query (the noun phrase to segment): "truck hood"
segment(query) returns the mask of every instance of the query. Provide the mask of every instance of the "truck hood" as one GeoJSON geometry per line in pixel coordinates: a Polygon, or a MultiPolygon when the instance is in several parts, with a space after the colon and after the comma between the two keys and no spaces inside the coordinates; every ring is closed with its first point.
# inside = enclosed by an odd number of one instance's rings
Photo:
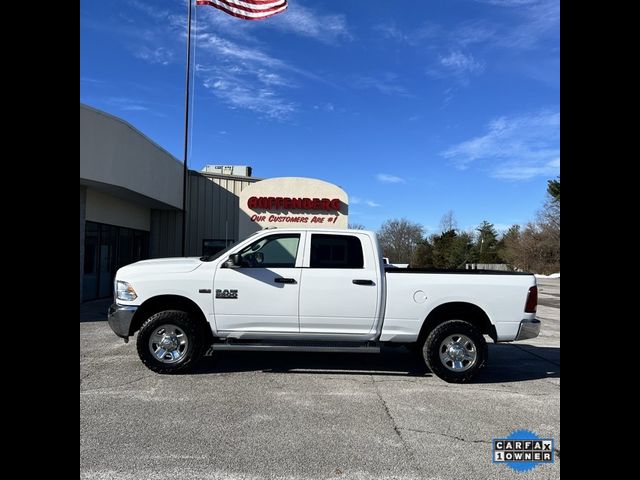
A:
{"type": "Polygon", "coordinates": [[[123,278],[129,274],[152,273],[185,273],[193,271],[203,264],[198,257],[175,257],[173,258],[166,258],[143,260],[126,266],[119,269],[117,274],[118,278],[123,278]]]}

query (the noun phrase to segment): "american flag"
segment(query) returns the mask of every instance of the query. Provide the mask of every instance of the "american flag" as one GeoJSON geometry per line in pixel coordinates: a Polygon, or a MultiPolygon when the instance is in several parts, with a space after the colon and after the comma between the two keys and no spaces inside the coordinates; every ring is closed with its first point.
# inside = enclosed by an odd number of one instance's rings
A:
{"type": "Polygon", "coordinates": [[[230,15],[246,20],[261,20],[272,16],[282,12],[288,8],[287,0],[197,0],[196,5],[208,5],[216,8],[230,15]]]}

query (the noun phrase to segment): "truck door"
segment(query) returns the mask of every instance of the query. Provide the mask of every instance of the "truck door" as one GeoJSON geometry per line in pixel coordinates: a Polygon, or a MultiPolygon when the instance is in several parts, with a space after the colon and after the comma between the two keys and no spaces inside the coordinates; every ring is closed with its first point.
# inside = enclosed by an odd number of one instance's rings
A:
{"type": "Polygon", "coordinates": [[[305,255],[305,267],[302,273],[300,295],[300,333],[348,334],[368,334],[373,327],[376,316],[378,297],[381,291],[376,266],[379,261],[375,257],[370,239],[356,234],[341,234],[317,233],[308,232],[307,239],[309,253],[305,255]]]}
{"type": "Polygon", "coordinates": [[[241,266],[237,268],[218,267],[214,280],[214,312],[217,329],[221,331],[275,332],[299,332],[298,313],[298,302],[302,261],[302,251],[304,244],[300,234],[286,233],[261,237],[240,251],[241,266]]]}

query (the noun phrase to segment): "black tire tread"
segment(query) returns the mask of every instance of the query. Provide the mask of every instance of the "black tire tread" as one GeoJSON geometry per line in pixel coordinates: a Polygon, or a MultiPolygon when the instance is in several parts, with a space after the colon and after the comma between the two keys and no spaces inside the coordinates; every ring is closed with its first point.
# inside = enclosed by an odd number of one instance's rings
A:
{"type": "Polygon", "coordinates": [[[469,322],[462,320],[449,320],[440,324],[433,329],[426,338],[423,347],[423,358],[428,368],[437,376],[443,380],[450,383],[468,383],[486,363],[488,358],[488,348],[482,332],[474,325],[469,322]],[[443,366],[439,357],[439,348],[440,344],[445,337],[457,333],[464,334],[472,338],[476,346],[479,357],[478,361],[475,366],[465,372],[457,373],[450,370],[443,366]],[[424,353],[425,347],[427,352],[426,356],[424,353]]]}
{"type": "Polygon", "coordinates": [[[155,372],[161,374],[171,374],[184,373],[191,369],[198,361],[202,357],[203,351],[203,347],[202,336],[187,312],[176,310],[165,310],[151,315],[142,325],[137,335],[137,339],[136,344],[139,357],[142,362],[146,367],[155,372]],[[189,338],[190,345],[189,347],[190,351],[182,362],[175,364],[163,364],[153,358],[148,346],[149,334],[155,327],[168,322],[175,324],[183,329],[189,338]]]}

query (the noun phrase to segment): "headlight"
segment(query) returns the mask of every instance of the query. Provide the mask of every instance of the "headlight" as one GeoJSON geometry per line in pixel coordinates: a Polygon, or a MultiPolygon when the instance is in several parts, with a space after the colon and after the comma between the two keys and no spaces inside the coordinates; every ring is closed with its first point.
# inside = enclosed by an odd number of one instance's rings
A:
{"type": "Polygon", "coordinates": [[[127,282],[121,281],[116,281],[116,298],[120,300],[128,301],[132,301],[136,299],[137,295],[131,284],[127,282]]]}

